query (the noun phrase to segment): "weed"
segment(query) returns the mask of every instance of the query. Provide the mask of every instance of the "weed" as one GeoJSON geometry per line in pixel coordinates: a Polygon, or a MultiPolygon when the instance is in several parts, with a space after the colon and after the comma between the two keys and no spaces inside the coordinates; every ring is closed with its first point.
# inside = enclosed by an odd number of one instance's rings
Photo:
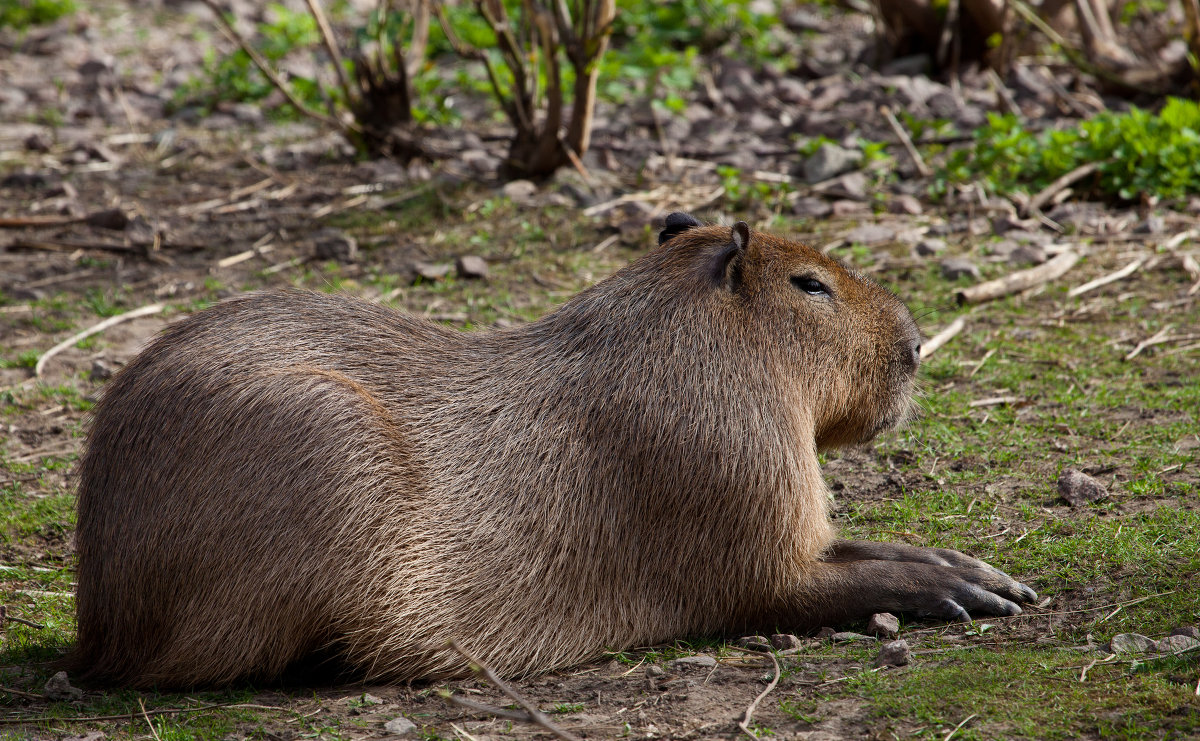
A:
{"type": "Polygon", "coordinates": [[[22,31],[34,26],[49,24],[64,16],[72,14],[76,11],[75,0],[6,0],[0,3],[0,29],[7,28],[22,31]]]}

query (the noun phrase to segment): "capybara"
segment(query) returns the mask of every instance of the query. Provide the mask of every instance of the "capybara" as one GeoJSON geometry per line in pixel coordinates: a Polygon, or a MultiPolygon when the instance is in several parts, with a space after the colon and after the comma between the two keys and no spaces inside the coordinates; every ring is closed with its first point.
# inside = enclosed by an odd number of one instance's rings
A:
{"type": "Polygon", "coordinates": [[[504,676],[528,675],[586,661],[610,650],[761,627],[813,628],[889,611],[954,620],[973,614],[1013,615],[1036,594],[1000,571],[954,551],[835,539],[817,451],[867,440],[905,418],[919,360],[920,334],[909,311],[892,293],[809,247],[750,230],[745,223],[706,227],[687,214],[671,214],[655,249],[529,326],[463,333],[359,299],[293,291],[250,294],[223,302],[172,325],[111,380],[98,406],[78,475],[78,646],[68,662],[84,681],[134,686],[189,687],[274,679],[317,656],[362,680],[405,681],[464,675],[469,664],[446,644],[452,637],[504,676]]]}

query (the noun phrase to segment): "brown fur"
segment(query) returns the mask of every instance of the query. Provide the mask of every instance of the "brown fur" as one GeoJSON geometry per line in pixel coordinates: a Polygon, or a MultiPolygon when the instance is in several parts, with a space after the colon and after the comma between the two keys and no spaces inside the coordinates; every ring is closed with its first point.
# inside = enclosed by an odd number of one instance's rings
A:
{"type": "Polygon", "coordinates": [[[80,471],[78,531],[78,645],[71,662],[84,679],[139,686],[221,685],[242,678],[271,678],[313,654],[333,655],[367,679],[406,680],[462,675],[467,667],[445,644],[453,636],[504,675],[529,674],[584,661],[604,651],[757,625],[815,626],[888,607],[956,617],[939,599],[986,610],[960,596],[974,588],[1024,600],[1020,584],[961,554],[834,540],[817,448],[865,440],[903,418],[912,388],[919,334],[910,314],[891,293],[807,247],[743,229],[750,242],[739,246],[738,227],[688,227],[658,248],[534,324],[510,330],[464,334],[352,298],[294,292],[253,294],[228,301],[173,325],[112,380],[97,410],[80,471]],[[790,282],[797,274],[821,280],[833,296],[809,296],[790,282]]]}

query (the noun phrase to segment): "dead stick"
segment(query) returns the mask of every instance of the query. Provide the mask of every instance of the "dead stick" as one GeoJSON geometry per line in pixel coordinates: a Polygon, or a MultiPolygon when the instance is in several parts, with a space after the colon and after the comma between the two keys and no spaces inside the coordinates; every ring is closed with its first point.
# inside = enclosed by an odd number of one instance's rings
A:
{"type": "Polygon", "coordinates": [[[163,304],[152,304],[111,317],[70,337],[54,346],[41,356],[35,366],[35,377],[41,377],[45,366],[49,359],[80,341],[120,323],[141,317],[161,313],[164,308],[163,304]]]}
{"type": "Polygon", "coordinates": [[[291,105],[305,115],[340,130],[353,129],[347,123],[312,109],[302,103],[255,49],[236,29],[225,16],[225,11],[217,5],[216,0],[201,0],[216,16],[222,28],[234,41],[276,89],[282,93],[291,105]]]}
{"type": "Polygon", "coordinates": [[[926,342],[922,344],[920,354],[922,361],[930,356],[965,328],[965,317],[958,317],[953,322],[940,332],[926,342]]]}
{"type": "Polygon", "coordinates": [[[769,684],[748,706],[742,719],[738,724],[740,729],[753,739],[758,739],[757,735],[750,730],[749,724],[758,705],[770,692],[774,690],[780,680],[781,672],[779,663],[773,652],[768,652],[774,666],[774,676],[769,684]]]}
{"type": "Polygon", "coordinates": [[[7,621],[16,622],[37,629],[44,629],[45,626],[7,613],[7,606],[0,605],[0,623],[7,621]]]}
{"type": "Polygon", "coordinates": [[[86,221],[88,217],[45,216],[39,217],[0,217],[0,228],[15,228],[34,227],[67,225],[86,221]]]}
{"type": "Polygon", "coordinates": [[[1174,325],[1167,325],[1150,337],[1138,343],[1132,351],[1124,357],[1124,361],[1130,361],[1142,352],[1146,348],[1156,344],[1160,344],[1167,341],[1167,337],[1174,325]]]}
{"type": "Polygon", "coordinates": [[[448,645],[468,660],[471,665],[472,670],[493,684],[504,694],[525,710],[529,715],[532,722],[542,727],[564,741],[581,741],[578,737],[555,724],[532,703],[503,682],[493,670],[462,647],[454,638],[448,639],[448,645]]]}
{"type": "Polygon", "coordinates": [[[1037,267],[1012,273],[1002,278],[965,288],[957,293],[959,304],[977,304],[1022,291],[1059,278],[1071,269],[1081,256],[1073,250],[1066,250],[1051,260],[1037,267]]]}
{"type": "Polygon", "coordinates": [[[1095,172],[1102,163],[1098,162],[1089,162],[1074,169],[1056,179],[1030,199],[1023,209],[1025,215],[1037,212],[1058,193],[1067,187],[1095,172]]]}
{"type": "Polygon", "coordinates": [[[147,712],[141,697],[137,698],[141,710],[142,716],[151,732],[152,735],[156,741],[161,741],[161,740],[147,712]]]}
{"type": "Polygon", "coordinates": [[[445,700],[461,707],[488,714],[505,719],[528,723],[535,723],[528,713],[501,708],[454,695],[449,690],[445,690],[442,695],[445,700]]]}
{"type": "Polygon", "coordinates": [[[41,695],[3,686],[0,686],[0,691],[34,700],[44,701],[47,699],[42,695],[41,695]]]}
{"type": "Polygon", "coordinates": [[[1120,280],[1130,275],[1139,269],[1146,262],[1146,258],[1138,258],[1124,267],[1108,275],[1095,279],[1068,291],[1068,297],[1075,297],[1083,294],[1100,287],[1120,280]]]}
{"type": "Polygon", "coordinates": [[[915,147],[910,137],[893,114],[887,105],[880,107],[880,111],[906,150],[921,176],[928,177],[932,175],[932,171],[927,165],[915,147]]]}

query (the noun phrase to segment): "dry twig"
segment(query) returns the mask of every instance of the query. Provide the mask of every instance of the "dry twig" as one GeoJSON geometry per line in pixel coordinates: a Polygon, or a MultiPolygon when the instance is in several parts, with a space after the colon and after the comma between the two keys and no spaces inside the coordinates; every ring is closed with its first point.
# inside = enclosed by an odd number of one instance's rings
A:
{"type": "Polygon", "coordinates": [[[932,175],[932,171],[924,161],[908,134],[900,124],[888,106],[880,106],[880,112],[885,118],[891,128],[900,141],[922,177],[928,177],[932,175]]]}
{"type": "Polygon", "coordinates": [[[1022,210],[1025,215],[1040,213],[1041,208],[1064,189],[1095,172],[1102,163],[1098,162],[1088,162],[1066,173],[1052,182],[1031,198],[1022,210]]]}
{"type": "Polygon", "coordinates": [[[962,331],[965,327],[965,317],[958,317],[945,328],[926,342],[922,344],[920,354],[922,360],[926,359],[939,349],[951,339],[962,331]]]}
{"type": "Polygon", "coordinates": [[[80,341],[120,323],[141,317],[161,313],[164,308],[163,304],[153,304],[135,309],[109,318],[75,334],[51,348],[39,358],[35,366],[35,377],[41,377],[45,366],[49,359],[80,341]]]}
{"type": "Polygon", "coordinates": [[[740,729],[753,739],[758,739],[757,735],[750,730],[749,725],[754,712],[759,704],[769,693],[775,689],[781,677],[781,670],[778,660],[773,652],[767,652],[772,661],[774,668],[774,675],[771,681],[768,685],[750,704],[747,708],[742,719],[738,724],[740,729]]]}
{"type": "Polygon", "coordinates": [[[141,710],[142,716],[151,732],[152,735],[155,741],[161,741],[156,729],[147,713],[144,703],[141,697],[138,698],[138,703],[141,710]]]}
{"type": "Polygon", "coordinates": [[[977,304],[1022,291],[1059,278],[1071,269],[1081,256],[1073,250],[1065,250],[1050,261],[1033,268],[1012,273],[1002,278],[968,287],[958,292],[957,296],[960,303],[977,304]]]}
{"type": "Polygon", "coordinates": [[[1138,343],[1133,350],[1124,357],[1124,361],[1130,361],[1138,355],[1145,349],[1154,345],[1169,342],[1168,336],[1174,325],[1167,325],[1157,332],[1148,338],[1138,343]]]}
{"type": "Polygon", "coordinates": [[[1130,275],[1139,269],[1146,262],[1146,258],[1138,258],[1121,269],[1100,278],[1095,279],[1068,291],[1068,297],[1075,297],[1100,287],[1120,280],[1130,275]]]}
{"type": "Polygon", "coordinates": [[[8,614],[7,610],[7,606],[0,605],[0,625],[7,621],[15,622],[21,624],[37,629],[44,629],[45,626],[29,620],[8,614]]]}
{"type": "MultiPolygon", "coordinates": [[[[518,693],[501,679],[492,669],[470,653],[458,643],[455,639],[451,638],[448,642],[449,646],[467,659],[473,672],[490,682],[505,695],[515,702],[528,714],[527,718],[523,717],[514,719],[533,723],[540,726],[563,741],[581,741],[578,737],[554,723],[531,702],[518,693]]],[[[452,701],[462,704],[463,698],[458,698],[452,701]]],[[[493,712],[497,709],[490,709],[485,712],[493,712]]]]}

